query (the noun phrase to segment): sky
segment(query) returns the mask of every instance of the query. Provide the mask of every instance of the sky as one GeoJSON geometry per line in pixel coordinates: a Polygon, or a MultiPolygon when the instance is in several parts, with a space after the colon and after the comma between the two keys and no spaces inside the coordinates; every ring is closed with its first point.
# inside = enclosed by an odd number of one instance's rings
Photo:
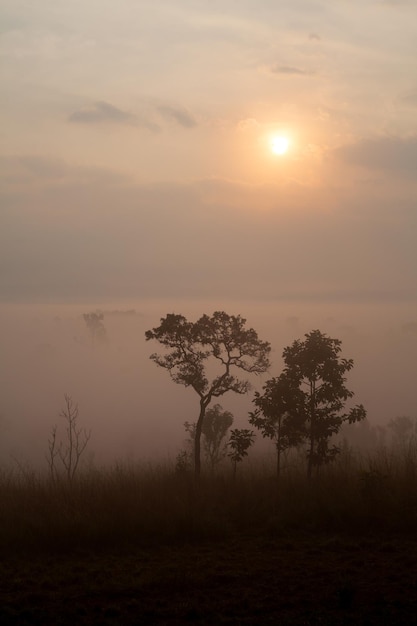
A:
{"type": "MultiPolygon", "coordinates": [[[[58,0],[2,0],[0,11],[0,301],[7,330],[11,307],[44,307],[54,319],[53,305],[111,308],[154,302],[149,327],[168,311],[200,314],[232,306],[231,314],[256,310],[249,321],[263,323],[259,313],[267,309],[280,320],[302,319],[298,332],[310,330],[316,320],[340,320],[331,330],[372,325],[387,320],[381,333],[406,331],[405,362],[408,370],[416,364],[417,312],[417,5],[414,0],[293,0],[285,2],[270,0],[58,0]],[[276,135],[288,139],[288,151],[280,156],[270,149],[276,135]]],[[[416,409],[411,385],[405,392],[411,412],[416,409]]]]}
{"type": "Polygon", "coordinates": [[[73,1],[41,0],[34,2],[3,0],[1,11],[1,215],[0,256],[2,301],[110,297],[193,297],[302,298],[416,300],[417,74],[417,5],[413,2],[299,0],[277,3],[271,0],[169,0],[73,1]],[[269,143],[276,133],[289,137],[290,147],[286,156],[273,155],[269,143]]]}

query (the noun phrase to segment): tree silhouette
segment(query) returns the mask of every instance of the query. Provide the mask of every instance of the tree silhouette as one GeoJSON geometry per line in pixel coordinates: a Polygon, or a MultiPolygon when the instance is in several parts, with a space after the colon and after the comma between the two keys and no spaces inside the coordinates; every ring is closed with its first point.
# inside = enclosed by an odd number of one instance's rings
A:
{"type": "Polygon", "coordinates": [[[246,393],[250,388],[249,380],[239,378],[233,374],[236,369],[251,374],[257,374],[265,372],[269,366],[270,343],[260,341],[254,329],[245,327],[246,320],[240,316],[231,316],[222,311],[216,311],[212,316],[204,315],[194,323],[188,321],[183,315],[169,314],[162,319],[159,327],[145,332],[146,340],[156,339],[168,351],[165,355],[152,354],[150,358],[159,366],[167,369],[173,381],[186,387],[190,387],[199,395],[199,415],[196,423],[194,455],[194,465],[196,478],[200,475],[201,469],[200,442],[204,417],[207,409],[213,399],[221,396],[230,391],[240,394],[246,393]]]}
{"type": "Polygon", "coordinates": [[[233,415],[229,411],[223,410],[220,404],[216,404],[212,407],[207,409],[202,425],[203,445],[205,455],[210,465],[212,472],[215,467],[224,457],[226,453],[226,446],[224,440],[230,427],[232,426],[234,420],[233,415]]]}
{"type": "Polygon", "coordinates": [[[387,426],[391,432],[393,444],[404,449],[412,440],[417,434],[417,419],[406,415],[401,415],[390,419],[387,426]]]}
{"type": "Polygon", "coordinates": [[[104,318],[104,314],[99,311],[94,312],[83,314],[83,318],[86,324],[88,330],[90,334],[92,348],[94,349],[97,340],[102,342],[106,342],[106,330],[103,322],[104,318]]]}
{"type": "Polygon", "coordinates": [[[48,449],[47,460],[52,481],[57,479],[58,473],[56,465],[56,459],[59,458],[63,465],[69,482],[73,481],[79,465],[81,457],[86,448],[91,436],[91,432],[78,426],[79,411],[78,404],[75,405],[70,395],[64,394],[65,406],[60,415],[66,423],[66,436],[65,443],[61,441],[57,443],[57,425],[52,428],[50,439],[48,441],[48,449]]]}
{"type": "MultiPolygon", "coordinates": [[[[225,456],[226,454],[226,445],[224,440],[230,427],[232,426],[234,420],[233,415],[229,411],[223,410],[220,404],[216,404],[212,407],[207,409],[203,422],[202,429],[202,446],[207,460],[213,472],[215,467],[225,456]]],[[[196,424],[186,421],[184,424],[185,429],[189,436],[187,444],[191,445],[194,451],[195,440],[196,424]]]]}
{"type": "Polygon", "coordinates": [[[303,402],[304,396],[294,381],[283,373],[277,378],[272,378],[263,386],[264,394],[256,392],[253,402],[257,408],[249,414],[249,422],[262,432],[263,438],[270,438],[275,444],[277,456],[276,472],[279,479],[281,467],[281,455],[288,449],[301,443],[304,437],[304,419],[305,421],[303,402]]]}
{"type": "Polygon", "coordinates": [[[253,431],[248,429],[232,429],[228,444],[229,448],[228,456],[230,457],[233,464],[233,474],[236,478],[237,463],[241,462],[244,457],[248,455],[248,450],[254,442],[255,436],[253,431]]]}
{"type": "Polygon", "coordinates": [[[283,356],[285,364],[284,373],[293,387],[297,387],[301,393],[300,397],[302,401],[299,409],[304,417],[305,436],[308,442],[307,458],[308,462],[307,474],[310,479],[314,467],[319,468],[322,464],[330,462],[340,452],[340,448],[334,445],[330,446],[330,437],[339,431],[344,422],[352,423],[362,420],[367,416],[363,405],[358,405],[350,409],[349,413],[342,413],[346,401],[354,395],[345,385],[346,379],[343,375],[352,369],[354,360],[348,360],[340,357],[341,347],[341,340],[333,339],[318,330],[314,330],[305,335],[305,341],[295,340],[291,346],[284,349],[283,356]]]}

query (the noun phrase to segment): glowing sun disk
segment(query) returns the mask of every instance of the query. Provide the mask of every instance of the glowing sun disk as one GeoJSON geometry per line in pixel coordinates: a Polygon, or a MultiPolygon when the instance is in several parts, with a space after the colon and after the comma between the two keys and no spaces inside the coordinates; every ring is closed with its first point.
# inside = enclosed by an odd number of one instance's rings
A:
{"type": "Polygon", "coordinates": [[[283,155],[288,151],[289,145],[289,141],[287,137],[281,136],[277,136],[272,138],[271,144],[271,148],[273,153],[279,155],[283,155]]]}

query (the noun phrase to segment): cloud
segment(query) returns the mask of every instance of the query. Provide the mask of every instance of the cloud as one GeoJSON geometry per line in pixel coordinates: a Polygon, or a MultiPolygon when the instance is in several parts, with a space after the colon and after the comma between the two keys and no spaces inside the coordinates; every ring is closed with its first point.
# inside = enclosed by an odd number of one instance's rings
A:
{"type": "Polygon", "coordinates": [[[58,180],[67,176],[70,169],[70,166],[60,159],[26,155],[12,159],[8,159],[9,163],[18,167],[20,166],[21,170],[35,178],[39,178],[49,180],[58,180]]]}
{"type": "Polygon", "coordinates": [[[133,115],[118,108],[105,101],[98,101],[91,107],[78,110],[72,113],[69,117],[69,121],[75,123],[87,124],[106,123],[108,122],[122,124],[131,124],[135,122],[135,118],[133,115]]]}
{"type": "Polygon", "coordinates": [[[407,138],[393,137],[386,137],[362,139],[356,143],[340,147],[335,152],[337,158],[348,164],[359,166],[374,170],[384,171],[398,176],[415,178],[417,163],[417,136],[407,138]]]}
{"type": "Polygon", "coordinates": [[[296,67],[275,65],[270,68],[270,70],[273,74],[294,75],[311,75],[314,73],[313,72],[301,69],[296,67]]]}
{"type": "Polygon", "coordinates": [[[80,109],[72,113],[68,119],[71,123],[88,124],[99,124],[103,123],[122,124],[140,126],[147,129],[152,132],[159,132],[162,128],[151,119],[157,115],[166,120],[173,121],[180,126],[187,129],[195,127],[197,123],[194,117],[184,108],[167,104],[155,104],[145,98],[141,103],[143,110],[141,114],[132,114],[122,110],[105,101],[98,101],[92,106],[80,109]]]}
{"type": "Polygon", "coordinates": [[[104,168],[94,167],[81,167],[73,165],[60,158],[46,157],[31,155],[24,155],[20,156],[0,156],[0,187],[1,191],[12,190],[29,191],[34,188],[53,186],[97,184],[106,185],[128,183],[129,178],[126,174],[104,168]]]}
{"type": "Polygon", "coordinates": [[[184,128],[191,128],[196,127],[197,123],[194,117],[188,112],[184,109],[168,105],[157,105],[157,111],[164,117],[169,119],[173,119],[177,123],[184,128]]]}

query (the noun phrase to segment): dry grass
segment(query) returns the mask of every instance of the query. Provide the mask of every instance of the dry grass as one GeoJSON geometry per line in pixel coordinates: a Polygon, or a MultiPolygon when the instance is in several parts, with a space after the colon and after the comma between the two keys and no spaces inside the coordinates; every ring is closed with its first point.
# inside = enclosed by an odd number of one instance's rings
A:
{"type": "Polygon", "coordinates": [[[34,473],[4,473],[0,477],[0,549],[3,553],[9,550],[95,548],[131,544],[142,545],[228,539],[236,534],[276,537],[294,532],[374,533],[378,531],[414,532],[417,520],[417,450],[408,449],[407,454],[395,454],[391,451],[381,450],[366,459],[346,452],[335,463],[322,469],[319,476],[309,482],[305,479],[303,467],[294,467],[283,475],[279,484],[267,468],[242,467],[236,481],[228,471],[216,476],[203,476],[198,487],[190,474],[178,475],[171,466],[146,467],[119,465],[112,468],[80,474],[72,484],[64,480],[55,482],[34,473]]]}

